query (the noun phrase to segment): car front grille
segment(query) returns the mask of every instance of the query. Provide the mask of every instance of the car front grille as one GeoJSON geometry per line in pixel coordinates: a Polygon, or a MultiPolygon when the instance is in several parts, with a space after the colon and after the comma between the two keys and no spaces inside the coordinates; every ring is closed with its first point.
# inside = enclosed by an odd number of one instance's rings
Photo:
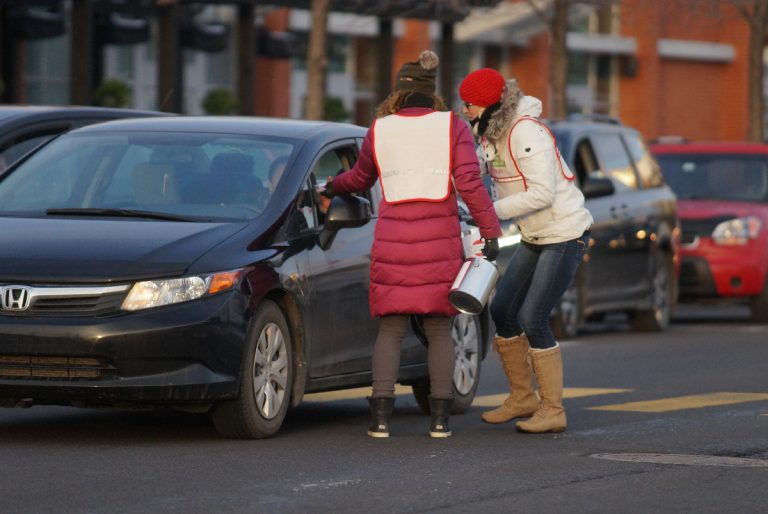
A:
{"type": "Polygon", "coordinates": [[[102,316],[118,312],[130,285],[106,286],[30,286],[7,284],[0,284],[0,315],[23,316],[63,316],[67,317],[102,316]]]}
{"type": "Polygon", "coordinates": [[[107,363],[104,359],[87,357],[53,356],[12,355],[0,355],[0,378],[37,379],[59,379],[82,380],[93,380],[107,378],[114,375],[115,368],[107,363]]]}

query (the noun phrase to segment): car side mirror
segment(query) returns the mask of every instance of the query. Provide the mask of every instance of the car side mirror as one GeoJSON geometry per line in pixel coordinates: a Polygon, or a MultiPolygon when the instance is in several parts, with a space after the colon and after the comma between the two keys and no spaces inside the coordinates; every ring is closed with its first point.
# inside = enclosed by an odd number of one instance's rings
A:
{"type": "Polygon", "coordinates": [[[320,233],[320,245],[323,249],[327,249],[332,242],[338,230],[345,228],[353,228],[362,226],[370,221],[372,214],[370,202],[366,199],[351,195],[339,196],[333,198],[325,216],[324,230],[320,233]]]}
{"type": "Polygon", "coordinates": [[[584,183],[582,187],[582,193],[586,199],[608,196],[615,193],[615,188],[611,179],[609,178],[589,178],[584,183]]]}

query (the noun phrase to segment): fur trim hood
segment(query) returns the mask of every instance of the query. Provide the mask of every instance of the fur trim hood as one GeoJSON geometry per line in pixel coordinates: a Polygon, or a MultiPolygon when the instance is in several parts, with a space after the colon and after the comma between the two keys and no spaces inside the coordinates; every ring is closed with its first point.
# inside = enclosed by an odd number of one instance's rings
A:
{"type": "Polygon", "coordinates": [[[497,142],[502,139],[504,135],[518,118],[524,115],[538,117],[542,111],[542,104],[540,100],[534,97],[524,95],[518,86],[515,80],[508,80],[501,98],[501,105],[499,109],[491,115],[488,125],[484,135],[490,141],[497,142]]]}

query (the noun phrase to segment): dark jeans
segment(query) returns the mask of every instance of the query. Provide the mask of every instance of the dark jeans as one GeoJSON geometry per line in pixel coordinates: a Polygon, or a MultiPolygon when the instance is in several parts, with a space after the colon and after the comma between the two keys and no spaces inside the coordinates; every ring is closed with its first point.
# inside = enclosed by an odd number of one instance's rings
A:
{"type": "Polygon", "coordinates": [[[496,287],[496,293],[491,305],[490,311],[498,336],[506,338],[517,336],[525,332],[532,348],[543,349],[554,347],[556,343],[549,325],[549,315],[571,283],[585,251],[589,240],[590,235],[586,234],[577,239],[555,244],[538,245],[522,242],[515,249],[506,271],[496,287]]]}

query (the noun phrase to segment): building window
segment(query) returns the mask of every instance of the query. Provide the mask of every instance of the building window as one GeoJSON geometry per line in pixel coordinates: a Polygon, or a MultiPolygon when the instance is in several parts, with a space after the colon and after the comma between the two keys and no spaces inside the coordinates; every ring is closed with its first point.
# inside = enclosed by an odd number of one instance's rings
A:
{"type": "Polygon", "coordinates": [[[62,36],[57,38],[34,40],[28,40],[27,79],[28,83],[27,94],[27,102],[34,104],[67,104],[69,100],[69,40],[67,36],[62,36]]]}

